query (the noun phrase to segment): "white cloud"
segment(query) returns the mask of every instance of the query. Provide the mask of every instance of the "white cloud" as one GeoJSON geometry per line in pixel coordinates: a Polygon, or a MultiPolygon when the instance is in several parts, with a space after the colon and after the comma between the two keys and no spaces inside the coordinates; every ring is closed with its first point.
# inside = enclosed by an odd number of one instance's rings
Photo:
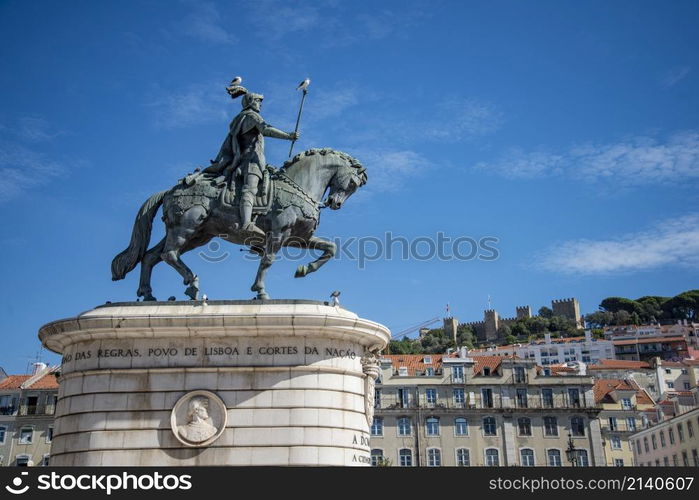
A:
{"type": "Polygon", "coordinates": [[[503,120],[502,114],[493,105],[472,98],[462,99],[453,98],[444,100],[438,104],[440,120],[436,122],[426,121],[425,132],[427,137],[437,140],[452,141],[459,141],[470,137],[486,135],[499,129],[503,120]]]}
{"type": "Polygon", "coordinates": [[[199,1],[185,2],[191,6],[191,10],[179,24],[179,31],[187,35],[205,42],[217,44],[230,44],[234,43],[238,40],[234,35],[230,33],[231,26],[226,26],[222,23],[221,16],[217,8],[213,3],[199,1]]]}
{"type": "Polygon", "coordinates": [[[218,81],[217,84],[207,85],[193,85],[183,90],[169,93],[163,92],[153,101],[148,104],[156,110],[155,123],[159,126],[165,128],[176,128],[225,119],[229,111],[226,107],[226,103],[229,99],[222,85],[218,81]]]}
{"type": "Polygon", "coordinates": [[[430,167],[430,162],[417,152],[409,150],[367,150],[356,149],[351,152],[366,168],[369,180],[367,186],[371,192],[393,191],[401,188],[407,178],[417,175],[423,170],[430,167]]]}
{"type": "Polygon", "coordinates": [[[30,189],[47,183],[66,172],[65,168],[57,162],[51,160],[41,153],[12,142],[0,141],[0,202],[6,202],[18,197],[30,189]]]}
{"type": "Polygon", "coordinates": [[[309,123],[340,115],[349,108],[355,105],[359,102],[357,91],[354,87],[345,87],[333,90],[325,90],[321,89],[314,93],[312,100],[307,101],[309,118],[309,123]]]}
{"type": "Polygon", "coordinates": [[[638,137],[621,142],[597,145],[591,144],[573,147],[566,151],[560,152],[543,151],[529,152],[514,150],[495,162],[481,162],[476,165],[476,169],[497,174],[510,179],[525,178],[539,178],[551,176],[566,176],[583,181],[612,181],[625,185],[634,185],[668,183],[699,178],[699,133],[692,131],[675,133],[663,142],[649,137],[638,137]]]}
{"type": "Polygon", "coordinates": [[[318,8],[310,3],[300,4],[291,4],[287,1],[271,0],[259,0],[250,4],[251,23],[258,27],[258,34],[267,40],[277,41],[293,33],[305,31],[315,28],[320,29],[324,26],[318,8]]]}
{"type": "Polygon", "coordinates": [[[661,84],[663,88],[669,88],[675,85],[687,76],[691,70],[691,66],[678,66],[680,67],[675,67],[670,70],[663,76],[661,80],[661,84]]]}
{"type": "Polygon", "coordinates": [[[699,262],[699,214],[690,214],[678,218],[664,221],[646,231],[634,233],[628,233],[612,239],[599,241],[584,239],[564,242],[553,247],[544,252],[536,259],[538,268],[542,270],[574,275],[594,275],[648,270],[665,266],[696,266],[699,262]]]}

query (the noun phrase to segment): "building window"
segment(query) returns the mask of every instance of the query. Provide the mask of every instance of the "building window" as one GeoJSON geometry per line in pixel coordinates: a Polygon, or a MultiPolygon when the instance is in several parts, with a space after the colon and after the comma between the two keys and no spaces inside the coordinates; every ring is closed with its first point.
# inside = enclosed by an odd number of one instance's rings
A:
{"type": "Polygon", "coordinates": [[[407,408],[409,407],[410,395],[409,390],[404,388],[400,388],[399,390],[398,388],[398,397],[400,404],[401,408],[407,408]]]}
{"type": "Polygon", "coordinates": [[[482,400],[482,407],[485,408],[493,408],[493,400],[492,389],[488,388],[483,388],[482,390],[481,388],[482,400]]]}
{"type": "Polygon", "coordinates": [[[608,419],[609,429],[610,431],[614,431],[618,430],[617,425],[617,421],[616,417],[609,417],[608,419]]]}
{"type": "Polygon", "coordinates": [[[623,410],[631,410],[632,408],[632,403],[630,398],[622,398],[621,401],[621,405],[623,410]]]}
{"type": "Polygon", "coordinates": [[[580,396],[579,389],[575,388],[569,388],[568,390],[569,402],[570,406],[574,408],[579,408],[580,406],[580,396]]]}
{"type": "Polygon", "coordinates": [[[460,366],[453,366],[451,367],[452,375],[452,380],[455,382],[459,382],[463,380],[463,373],[464,375],[463,366],[458,365],[460,366]]]}
{"type": "Polygon", "coordinates": [[[428,436],[439,436],[439,417],[428,417],[426,420],[426,432],[428,436]]]}
{"type": "Polygon", "coordinates": [[[684,442],[684,434],[683,427],[681,424],[677,424],[677,431],[678,437],[680,442],[684,442]]]}
{"type": "Polygon", "coordinates": [[[375,417],[374,416],[373,421],[371,428],[371,435],[374,436],[382,436],[383,434],[383,418],[379,417],[375,417]]]}
{"type": "Polygon", "coordinates": [[[402,417],[398,419],[398,436],[411,436],[411,419],[408,417],[402,417]]]}
{"type": "Polygon", "coordinates": [[[379,466],[384,464],[384,461],[383,450],[379,449],[372,449],[371,452],[371,465],[374,466],[379,466]]]}
{"type": "Polygon", "coordinates": [[[619,458],[615,459],[614,460],[614,466],[617,467],[623,467],[624,465],[624,460],[622,459],[617,459],[619,458]]]}
{"type": "Polygon", "coordinates": [[[686,451],[682,451],[682,455],[683,463],[684,466],[688,466],[690,465],[687,452],[686,451]]]}
{"type": "Polygon", "coordinates": [[[620,437],[615,435],[611,437],[611,448],[616,450],[620,450],[622,448],[621,441],[620,437]]]}
{"type": "Polygon", "coordinates": [[[427,450],[428,460],[428,466],[435,467],[441,466],[441,451],[435,448],[431,448],[427,450]]]}
{"type": "Polygon", "coordinates": [[[672,428],[668,428],[668,435],[669,441],[671,445],[675,443],[674,431],[672,428]]]}
{"type": "Polygon", "coordinates": [[[562,466],[561,458],[561,454],[560,450],[555,449],[551,449],[547,451],[548,465],[558,467],[562,466]]]}
{"type": "Polygon", "coordinates": [[[578,450],[578,466],[585,467],[589,466],[589,462],[587,450],[581,449],[582,450],[578,450]]]}
{"type": "Polygon", "coordinates": [[[374,394],[374,408],[380,408],[381,406],[381,389],[375,389],[374,394]]]}
{"type": "Polygon", "coordinates": [[[489,436],[497,436],[496,419],[493,417],[483,417],[483,431],[484,435],[489,436]]]}
{"type": "Polygon", "coordinates": [[[6,435],[7,429],[5,426],[0,426],[0,444],[4,444],[5,442],[6,435]]]}
{"type": "Polygon", "coordinates": [[[651,436],[651,441],[653,450],[656,450],[657,448],[657,441],[656,436],[657,435],[653,434],[651,436]]]}
{"type": "Polygon", "coordinates": [[[28,455],[21,454],[23,455],[17,455],[16,458],[16,466],[25,467],[29,466],[29,464],[31,457],[28,455]]]}
{"type": "Polygon", "coordinates": [[[425,375],[428,376],[434,376],[435,372],[433,367],[428,367],[427,369],[426,367],[425,375]]]}
{"type": "Polygon", "coordinates": [[[558,428],[557,417],[548,416],[544,418],[544,424],[545,436],[558,436],[558,428]]]}
{"type": "Polygon", "coordinates": [[[668,381],[667,383],[667,387],[671,389],[674,388],[674,382],[668,381]]]}
{"type": "Polygon", "coordinates": [[[699,467],[699,454],[697,450],[698,449],[693,449],[692,452],[693,461],[693,465],[699,467]]]}
{"type": "Polygon", "coordinates": [[[27,428],[21,428],[20,433],[19,444],[31,444],[33,441],[33,428],[29,427],[27,428]]]}
{"type": "Polygon", "coordinates": [[[456,466],[470,466],[470,453],[468,449],[462,448],[456,449],[456,466]]]}
{"type": "Polygon", "coordinates": [[[530,418],[524,417],[520,417],[522,418],[518,418],[518,430],[520,436],[531,436],[532,434],[531,426],[531,422],[530,418]]]}
{"type": "Polygon", "coordinates": [[[453,399],[455,404],[458,405],[463,405],[465,401],[465,393],[463,388],[455,388],[453,391],[453,399]]]}
{"type": "Polygon", "coordinates": [[[401,366],[400,366],[398,370],[398,374],[399,376],[404,377],[408,376],[408,371],[407,367],[401,366]]]}
{"type": "Polygon", "coordinates": [[[571,432],[573,436],[585,436],[585,430],[584,419],[581,417],[571,417],[571,432]]]}
{"type": "Polygon", "coordinates": [[[679,466],[679,462],[677,454],[673,454],[673,466],[679,466]]]}
{"type": "Polygon", "coordinates": [[[545,388],[541,390],[542,400],[542,404],[544,408],[553,408],[554,406],[553,395],[553,390],[549,388],[545,388]]]}
{"type": "Polygon", "coordinates": [[[486,463],[487,466],[499,466],[499,450],[491,448],[485,451],[486,463]]]}
{"type": "Polygon", "coordinates": [[[671,370],[669,369],[665,369],[665,373],[667,374],[671,374],[671,370]]]}
{"type": "Polygon", "coordinates": [[[399,465],[402,467],[408,467],[412,466],[412,451],[409,449],[403,449],[399,450],[399,465]]]}
{"type": "Polygon", "coordinates": [[[517,383],[525,383],[526,381],[526,375],[524,367],[518,366],[514,368],[514,382],[517,383]]]}
{"type": "Polygon", "coordinates": [[[660,445],[664,448],[666,445],[665,435],[663,431],[662,430],[659,433],[660,441],[660,445]]]}
{"type": "Polygon", "coordinates": [[[44,454],[41,462],[41,466],[49,466],[50,464],[50,455],[48,454],[44,454]]]}
{"type": "Polygon", "coordinates": [[[45,442],[47,443],[51,443],[53,439],[53,433],[54,429],[52,425],[47,428],[45,442]]]}
{"type": "Polygon", "coordinates": [[[691,420],[687,420],[686,425],[687,425],[688,437],[691,438],[692,438],[694,434],[693,427],[691,420]]]}
{"type": "Polygon", "coordinates": [[[683,384],[684,390],[690,390],[690,386],[691,387],[689,382],[684,382],[683,384]]]}
{"type": "Polygon", "coordinates": [[[38,413],[38,396],[28,396],[27,399],[27,415],[34,415],[38,413]]]}
{"type": "Polygon", "coordinates": [[[534,466],[535,464],[534,455],[534,451],[531,449],[520,449],[520,458],[521,466],[534,466]]]}
{"type": "Polygon", "coordinates": [[[627,417],[626,421],[627,425],[627,430],[630,431],[635,432],[636,430],[636,421],[635,417],[627,417]]]}
{"type": "Polygon", "coordinates": [[[636,446],[637,454],[640,456],[642,453],[641,447],[641,443],[640,439],[636,441],[636,446]]]}
{"type": "Polygon", "coordinates": [[[466,418],[460,417],[456,417],[454,427],[455,431],[455,435],[460,436],[464,436],[468,435],[468,422],[466,418]]]}
{"type": "Polygon", "coordinates": [[[520,408],[528,408],[527,389],[525,388],[518,388],[516,391],[516,397],[517,407],[520,408]]]}
{"type": "Polygon", "coordinates": [[[432,363],[432,359],[431,356],[424,356],[423,361],[424,364],[430,364],[432,363]]]}
{"type": "Polygon", "coordinates": [[[437,393],[436,389],[432,388],[428,388],[425,393],[426,395],[426,401],[428,405],[432,405],[436,404],[437,398],[437,393]]]}
{"type": "Polygon", "coordinates": [[[483,375],[485,376],[489,376],[491,375],[491,371],[489,367],[484,367],[482,371],[483,375]]]}
{"type": "Polygon", "coordinates": [[[646,453],[649,453],[649,446],[647,437],[644,437],[643,442],[644,440],[644,448],[646,453]]]}

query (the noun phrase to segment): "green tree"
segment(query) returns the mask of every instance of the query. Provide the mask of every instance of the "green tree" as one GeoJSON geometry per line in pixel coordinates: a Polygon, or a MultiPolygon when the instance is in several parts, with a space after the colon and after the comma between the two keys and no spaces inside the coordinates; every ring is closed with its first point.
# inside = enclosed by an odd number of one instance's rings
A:
{"type": "Polygon", "coordinates": [[[551,318],[553,315],[553,310],[550,308],[546,306],[542,306],[538,311],[538,315],[544,318],[551,318]]]}
{"type": "Polygon", "coordinates": [[[645,308],[637,301],[621,297],[607,297],[600,303],[600,307],[606,311],[615,313],[623,310],[630,314],[635,312],[641,314],[645,308]]]}

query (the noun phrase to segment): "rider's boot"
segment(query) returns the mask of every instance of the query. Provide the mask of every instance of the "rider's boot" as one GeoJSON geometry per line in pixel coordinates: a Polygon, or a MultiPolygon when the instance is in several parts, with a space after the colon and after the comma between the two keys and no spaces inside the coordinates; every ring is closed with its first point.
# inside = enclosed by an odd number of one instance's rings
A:
{"type": "Polygon", "coordinates": [[[241,230],[249,234],[265,237],[264,231],[256,226],[251,220],[254,198],[254,194],[248,190],[244,190],[241,197],[240,207],[241,215],[241,230]]]}

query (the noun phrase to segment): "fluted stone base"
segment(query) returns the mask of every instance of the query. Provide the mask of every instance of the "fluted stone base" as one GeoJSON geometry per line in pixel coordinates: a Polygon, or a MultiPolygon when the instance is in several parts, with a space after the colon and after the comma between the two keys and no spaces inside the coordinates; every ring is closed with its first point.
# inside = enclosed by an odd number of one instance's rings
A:
{"type": "Polygon", "coordinates": [[[376,374],[371,353],[386,346],[391,334],[384,326],[361,318],[342,308],[311,301],[212,301],[205,305],[201,302],[120,303],[102,306],[74,318],[49,323],[40,329],[40,337],[45,347],[64,355],[51,454],[52,465],[178,465],[369,465],[369,426],[373,405],[373,378],[376,374]]]}

